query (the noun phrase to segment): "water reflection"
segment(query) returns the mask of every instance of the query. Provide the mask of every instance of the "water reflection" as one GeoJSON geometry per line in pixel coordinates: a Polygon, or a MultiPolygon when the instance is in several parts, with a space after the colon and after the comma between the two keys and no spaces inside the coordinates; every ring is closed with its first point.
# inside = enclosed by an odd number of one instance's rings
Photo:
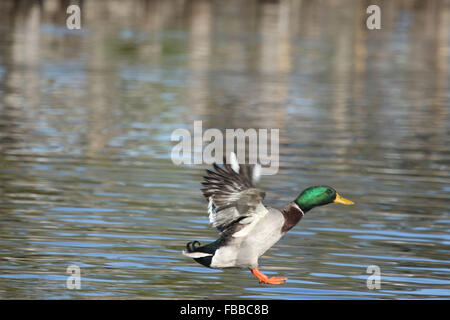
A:
{"type": "Polygon", "coordinates": [[[69,31],[65,26],[67,0],[15,1],[0,1],[0,297],[5,298],[236,298],[417,298],[450,297],[448,272],[449,240],[449,70],[450,10],[447,1],[377,1],[382,9],[382,30],[369,31],[365,27],[367,1],[322,2],[306,1],[144,1],[81,1],[82,29],[69,31]],[[269,204],[277,206],[292,199],[304,186],[330,183],[359,205],[349,208],[326,207],[311,213],[260,261],[268,274],[281,272],[290,279],[283,287],[257,286],[247,271],[220,271],[201,268],[179,254],[186,241],[195,238],[204,241],[215,239],[216,232],[208,227],[203,200],[198,190],[203,166],[177,167],[170,162],[171,132],[177,128],[192,128],[193,120],[203,120],[203,128],[280,128],[280,174],[262,180],[269,204]],[[83,290],[75,292],[65,288],[66,269],[71,263],[81,266],[83,290]],[[366,289],[366,266],[378,264],[383,274],[381,291],[366,289]]]}

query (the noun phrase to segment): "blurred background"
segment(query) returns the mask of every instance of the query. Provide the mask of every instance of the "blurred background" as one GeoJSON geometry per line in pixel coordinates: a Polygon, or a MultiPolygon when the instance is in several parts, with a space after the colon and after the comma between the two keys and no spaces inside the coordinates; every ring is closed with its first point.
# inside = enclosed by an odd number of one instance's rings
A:
{"type": "Polygon", "coordinates": [[[1,0],[0,5],[0,298],[55,299],[61,298],[206,299],[245,299],[450,298],[450,155],[449,122],[450,0],[421,1],[287,0],[272,1],[142,0],[115,1],[1,0]],[[351,207],[330,205],[313,210],[259,261],[264,273],[289,277],[287,284],[276,286],[260,285],[247,270],[210,270],[181,255],[186,242],[193,240],[214,241],[218,233],[208,225],[205,201],[199,190],[206,165],[176,166],[171,162],[171,133],[178,128],[193,129],[193,120],[203,120],[203,128],[280,128],[280,168],[277,175],[262,177],[267,205],[280,206],[296,197],[304,187],[327,183],[358,204],[351,207]],[[366,29],[366,8],[373,3],[381,7],[381,30],[366,29]],[[66,8],[72,3],[81,7],[81,30],[68,30],[66,8]],[[66,268],[73,263],[81,268],[81,290],[68,290],[66,268]],[[381,290],[369,290],[366,285],[368,265],[381,267],[381,290]]]}

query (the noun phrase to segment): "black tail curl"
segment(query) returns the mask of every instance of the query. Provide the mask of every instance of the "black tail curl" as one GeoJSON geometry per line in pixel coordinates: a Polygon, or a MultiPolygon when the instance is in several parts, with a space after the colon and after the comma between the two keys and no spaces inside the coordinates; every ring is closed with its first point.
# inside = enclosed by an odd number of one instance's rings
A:
{"type": "Polygon", "coordinates": [[[187,252],[195,252],[197,248],[201,245],[199,241],[192,241],[188,243],[187,242],[186,248],[187,252]]]}

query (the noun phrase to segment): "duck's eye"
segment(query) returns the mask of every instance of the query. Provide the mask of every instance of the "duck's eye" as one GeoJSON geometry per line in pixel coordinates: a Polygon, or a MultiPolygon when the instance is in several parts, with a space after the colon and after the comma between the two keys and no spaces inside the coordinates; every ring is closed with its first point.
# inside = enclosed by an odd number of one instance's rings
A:
{"type": "Polygon", "coordinates": [[[333,193],[331,189],[327,189],[326,192],[327,194],[331,195],[333,193]]]}

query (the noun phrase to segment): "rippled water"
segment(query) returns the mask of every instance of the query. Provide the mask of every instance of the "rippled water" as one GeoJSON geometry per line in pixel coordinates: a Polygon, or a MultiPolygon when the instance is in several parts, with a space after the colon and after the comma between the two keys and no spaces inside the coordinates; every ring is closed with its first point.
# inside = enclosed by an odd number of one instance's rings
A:
{"type": "Polygon", "coordinates": [[[80,32],[65,29],[65,8],[57,1],[29,2],[1,1],[0,20],[0,298],[93,298],[194,299],[265,298],[274,299],[381,298],[450,298],[450,201],[449,76],[450,9],[447,1],[385,4],[382,31],[368,31],[364,26],[365,2],[347,1],[345,9],[331,3],[313,4],[307,1],[254,2],[162,1],[128,1],[125,9],[116,1],[85,1],[82,8],[83,22],[80,32]],[[193,120],[202,120],[204,128],[280,128],[280,168],[277,175],[263,178],[260,186],[267,191],[266,204],[280,207],[309,185],[332,184],[342,195],[356,202],[354,207],[331,205],[314,209],[260,260],[262,272],[289,277],[286,284],[276,286],[260,285],[248,270],[209,270],[180,254],[188,240],[213,241],[218,233],[208,225],[206,205],[199,189],[206,165],[176,166],[171,162],[171,134],[177,127],[192,130],[193,120]],[[67,266],[75,264],[81,268],[81,290],[66,289],[67,266]],[[376,265],[381,269],[381,289],[367,289],[367,266],[376,265]]]}

